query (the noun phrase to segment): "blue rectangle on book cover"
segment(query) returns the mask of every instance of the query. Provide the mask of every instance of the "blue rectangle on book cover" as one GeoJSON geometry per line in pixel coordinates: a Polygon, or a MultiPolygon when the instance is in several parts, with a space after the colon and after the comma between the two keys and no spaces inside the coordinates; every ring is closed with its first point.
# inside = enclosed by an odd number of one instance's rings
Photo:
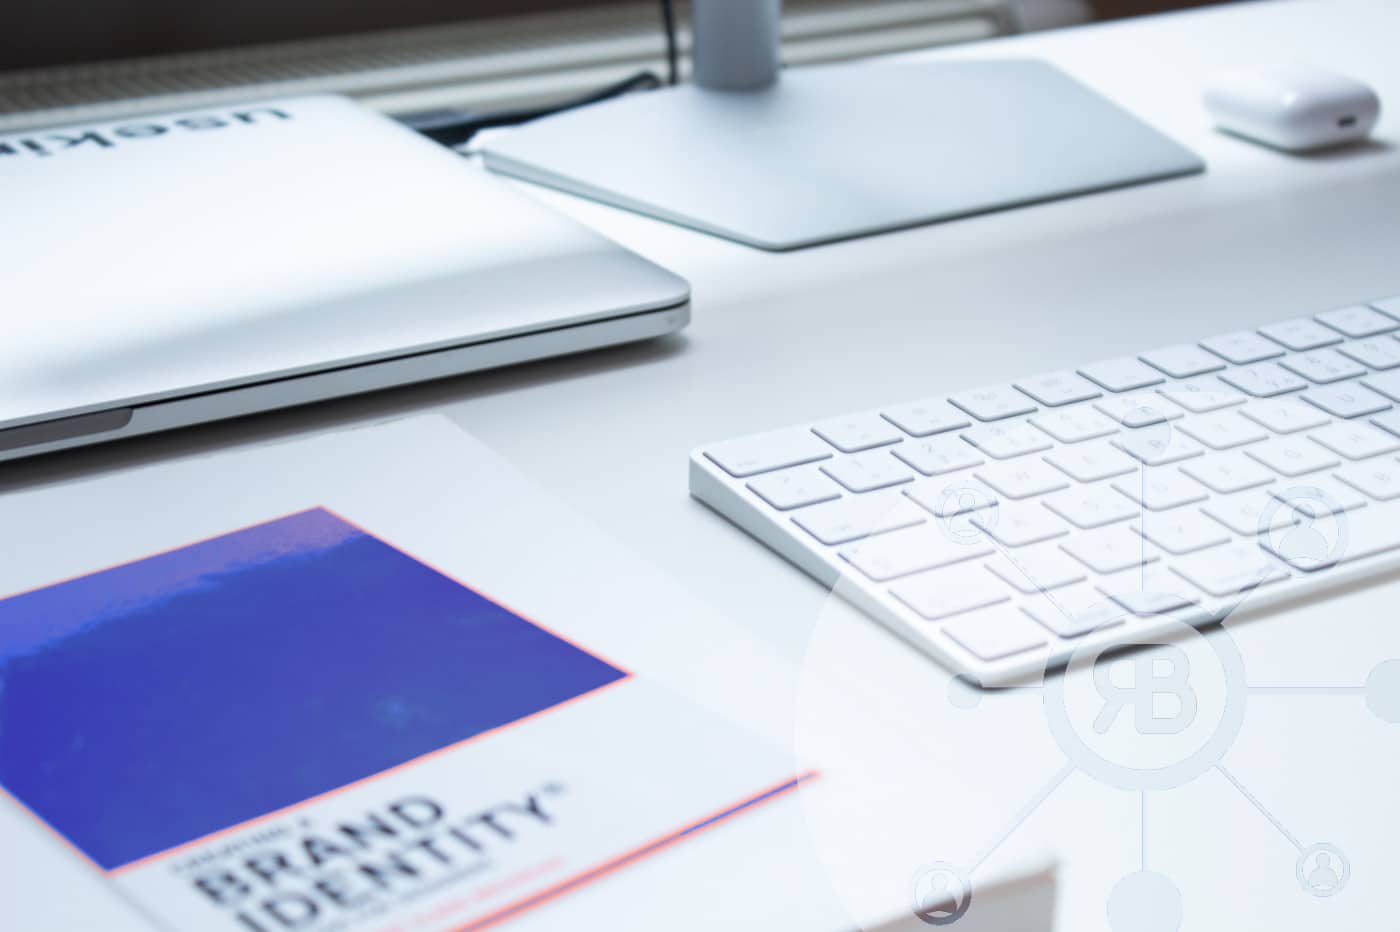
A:
{"type": "Polygon", "coordinates": [[[111,870],[349,784],[594,690],[627,674],[323,509],[315,509],[0,601],[0,786],[96,863],[111,870]]]}

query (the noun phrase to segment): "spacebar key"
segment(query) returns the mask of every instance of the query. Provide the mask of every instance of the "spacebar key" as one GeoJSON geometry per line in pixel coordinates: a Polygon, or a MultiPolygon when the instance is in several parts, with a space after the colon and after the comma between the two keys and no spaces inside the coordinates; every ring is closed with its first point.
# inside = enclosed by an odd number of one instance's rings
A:
{"type": "Polygon", "coordinates": [[[703,454],[735,478],[744,478],[762,473],[830,458],[833,454],[832,449],[808,429],[792,428],[744,437],[720,443],[706,449],[703,454]]]}

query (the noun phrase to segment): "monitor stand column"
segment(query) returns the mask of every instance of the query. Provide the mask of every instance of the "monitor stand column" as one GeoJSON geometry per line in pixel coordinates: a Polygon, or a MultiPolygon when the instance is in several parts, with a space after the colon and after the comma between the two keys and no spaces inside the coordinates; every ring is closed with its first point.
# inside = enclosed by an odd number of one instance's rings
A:
{"type": "Polygon", "coordinates": [[[718,91],[760,91],[770,87],[779,80],[781,61],[781,0],[698,0],[692,12],[693,80],[698,87],[718,91]]]}

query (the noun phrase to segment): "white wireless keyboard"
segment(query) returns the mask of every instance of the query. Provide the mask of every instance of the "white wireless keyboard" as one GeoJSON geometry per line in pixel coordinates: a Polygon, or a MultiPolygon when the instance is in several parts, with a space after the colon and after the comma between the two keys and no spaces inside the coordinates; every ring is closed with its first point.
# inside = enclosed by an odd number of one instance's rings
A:
{"type": "Polygon", "coordinates": [[[1317,590],[1379,574],[1400,559],[1400,301],[1397,297],[1046,374],[703,446],[690,456],[691,493],[951,668],[989,686],[1062,665],[1082,646],[1129,643],[1172,626],[1208,624],[1238,611],[1264,611],[1317,590]]]}

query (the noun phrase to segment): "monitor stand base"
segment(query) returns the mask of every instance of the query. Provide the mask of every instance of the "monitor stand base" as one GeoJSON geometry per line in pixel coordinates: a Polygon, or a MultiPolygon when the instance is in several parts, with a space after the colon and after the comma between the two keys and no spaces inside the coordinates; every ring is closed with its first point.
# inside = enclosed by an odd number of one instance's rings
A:
{"type": "Polygon", "coordinates": [[[902,63],[862,63],[789,69],[779,82],[761,91],[727,92],[680,86],[632,95],[542,119],[500,135],[483,149],[489,169],[764,249],[787,250],[1203,171],[1201,158],[1043,61],[1010,59],[902,63]]]}

